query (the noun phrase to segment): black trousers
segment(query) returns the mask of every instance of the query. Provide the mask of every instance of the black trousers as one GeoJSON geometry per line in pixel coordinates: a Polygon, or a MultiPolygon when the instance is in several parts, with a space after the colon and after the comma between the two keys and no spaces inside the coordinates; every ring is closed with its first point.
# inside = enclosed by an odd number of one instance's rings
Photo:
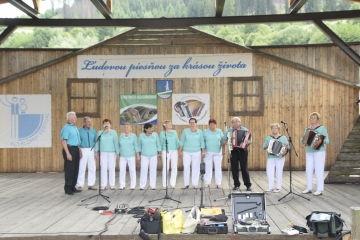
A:
{"type": "Polygon", "coordinates": [[[231,151],[231,157],[230,161],[231,161],[232,174],[234,182],[234,186],[238,187],[241,185],[239,179],[239,163],[240,161],[240,165],[242,177],[244,184],[247,187],[251,187],[251,185],[248,168],[248,152],[247,150],[241,151],[239,149],[235,149],[231,151]]]}
{"type": "Polygon", "coordinates": [[[70,192],[75,189],[75,188],[77,181],[79,169],[80,155],[79,148],[77,147],[68,146],[68,149],[72,157],[72,162],[67,159],[65,150],[62,151],[62,152],[64,160],[65,182],[64,189],[65,192],[70,192]]]}

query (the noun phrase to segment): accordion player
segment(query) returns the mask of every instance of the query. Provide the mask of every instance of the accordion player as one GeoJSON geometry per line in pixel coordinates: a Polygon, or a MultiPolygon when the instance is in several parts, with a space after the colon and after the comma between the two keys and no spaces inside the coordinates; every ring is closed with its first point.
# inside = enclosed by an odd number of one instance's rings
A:
{"type": "Polygon", "coordinates": [[[231,150],[236,149],[245,150],[247,147],[248,146],[247,141],[250,141],[251,139],[251,135],[250,131],[246,130],[233,130],[233,131],[228,133],[228,137],[229,136],[232,138],[227,140],[231,141],[231,145],[230,143],[231,150]]]}
{"type": "Polygon", "coordinates": [[[316,150],[319,150],[321,146],[322,146],[324,142],[325,136],[309,128],[307,128],[306,130],[305,128],[305,133],[303,137],[302,142],[306,145],[316,150]]]}
{"type": "Polygon", "coordinates": [[[284,143],[279,140],[275,139],[271,139],[270,141],[267,149],[268,153],[272,155],[276,155],[278,157],[284,157],[288,152],[288,145],[284,143]]]}

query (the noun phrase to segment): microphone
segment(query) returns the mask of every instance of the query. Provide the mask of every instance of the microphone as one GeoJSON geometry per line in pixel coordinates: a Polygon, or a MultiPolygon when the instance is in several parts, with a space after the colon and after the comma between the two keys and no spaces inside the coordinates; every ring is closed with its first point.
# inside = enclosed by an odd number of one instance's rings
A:
{"type": "Polygon", "coordinates": [[[224,121],[224,125],[226,126],[226,121],[224,121]]]}
{"type": "Polygon", "coordinates": [[[201,162],[200,165],[200,174],[205,174],[206,173],[205,168],[205,162],[201,162]]]}
{"type": "Polygon", "coordinates": [[[282,120],[281,119],[281,123],[286,124],[288,124],[282,120]]]}
{"type": "Polygon", "coordinates": [[[166,128],[166,124],[164,122],[163,127],[165,130],[166,128]]]}

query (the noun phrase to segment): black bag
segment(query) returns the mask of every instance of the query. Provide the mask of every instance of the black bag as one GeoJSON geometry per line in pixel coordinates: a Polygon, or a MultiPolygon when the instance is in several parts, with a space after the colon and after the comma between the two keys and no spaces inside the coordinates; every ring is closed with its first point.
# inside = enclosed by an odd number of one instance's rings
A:
{"type": "Polygon", "coordinates": [[[312,231],[319,237],[334,237],[338,235],[342,232],[343,228],[344,221],[341,217],[341,215],[334,212],[327,212],[313,211],[311,214],[306,217],[307,223],[307,225],[311,231],[312,231]]]}
{"type": "Polygon", "coordinates": [[[148,210],[140,220],[140,234],[142,231],[149,234],[158,234],[158,239],[160,239],[160,235],[162,226],[162,221],[160,213],[160,212],[157,208],[156,210],[148,209],[148,210]]]}

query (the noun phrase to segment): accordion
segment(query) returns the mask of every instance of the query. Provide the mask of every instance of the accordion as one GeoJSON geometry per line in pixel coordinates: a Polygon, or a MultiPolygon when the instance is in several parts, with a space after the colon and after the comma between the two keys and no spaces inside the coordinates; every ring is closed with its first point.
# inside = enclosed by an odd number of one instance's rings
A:
{"type": "Polygon", "coordinates": [[[286,155],[288,152],[288,145],[276,139],[271,139],[273,140],[270,140],[267,151],[268,151],[269,154],[279,156],[277,157],[282,157],[286,155]]]}
{"type": "Polygon", "coordinates": [[[228,137],[230,135],[231,143],[230,145],[232,151],[233,149],[234,148],[238,148],[242,150],[246,149],[247,146],[245,142],[246,140],[250,140],[251,139],[251,135],[250,131],[238,130],[233,130],[233,131],[228,133],[228,137]]]}
{"type": "Polygon", "coordinates": [[[318,150],[324,142],[325,136],[319,133],[308,128],[307,128],[305,133],[303,137],[303,143],[308,146],[316,150],[318,150]]]}

